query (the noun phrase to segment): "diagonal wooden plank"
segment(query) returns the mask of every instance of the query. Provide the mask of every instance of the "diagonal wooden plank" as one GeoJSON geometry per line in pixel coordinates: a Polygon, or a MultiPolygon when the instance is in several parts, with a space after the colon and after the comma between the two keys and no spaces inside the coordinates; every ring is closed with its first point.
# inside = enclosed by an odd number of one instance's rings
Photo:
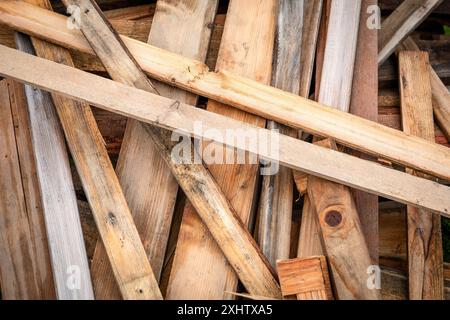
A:
{"type": "MultiPolygon", "coordinates": [[[[51,94],[72,155],[93,213],[96,224],[103,242],[117,282],[122,294],[125,299],[161,299],[162,297],[158,286],[132,218],[124,196],[106,150],[103,139],[99,131],[89,105],[65,98],[56,94],[51,94]]],[[[38,55],[73,67],[73,62],[69,53],[66,49],[51,44],[38,39],[32,38],[33,45],[38,55]]],[[[50,10],[51,6],[48,0],[27,0],[50,10]]]]}
{"type": "Polygon", "coordinates": [[[282,165],[313,175],[410,205],[427,209],[445,216],[450,216],[450,198],[448,194],[450,188],[438,183],[417,177],[339,152],[317,146],[283,135],[275,135],[272,131],[254,126],[162,97],[149,93],[73,68],[44,59],[35,57],[4,46],[0,46],[0,53],[5,59],[0,60],[0,75],[15,79],[71,98],[87,102],[94,106],[148,123],[203,139],[208,139],[224,145],[253,153],[267,160],[278,161],[282,165]],[[258,137],[257,141],[278,141],[279,147],[275,152],[245,142],[227,139],[226,130],[255,130],[258,137]],[[203,131],[195,126],[196,121],[203,121],[203,131]],[[47,77],[40,77],[41,73],[46,73],[47,77]],[[93,86],[96,90],[92,91],[93,86]]]}
{"type": "Polygon", "coordinates": [[[397,9],[388,16],[382,23],[378,41],[378,63],[381,64],[394,52],[396,48],[410,33],[414,31],[416,27],[422,23],[426,18],[443,0],[404,0],[397,9]]]}
{"type": "Polygon", "coordinates": [[[0,85],[0,148],[1,152],[0,161],[0,210],[0,257],[0,269],[1,295],[4,300],[30,300],[43,299],[43,280],[38,264],[38,253],[35,249],[35,240],[33,236],[31,222],[27,215],[27,210],[21,174],[12,113],[12,105],[9,94],[7,80],[1,80],[0,85]]]}
{"type": "MultiPolygon", "coordinates": [[[[275,170],[270,174],[263,176],[259,207],[258,243],[271,264],[275,269],[277,259],[289,259],[293,196],[293,179],[291,169],[283,166],[276,168],[276,164],[269,163],[265,165],[265,170],[275,170]]],[[[297,1],[281,0],[278,4],[277,27],[272,75],[272,85],[280,89],[298,94],[300,88],[300,66],[302,39],[304,0],[297,1]]],[[[295,137],[299,134],[296,130],[280,125],[273,121],[269,121],[266,128],[279,130],[280,133],[295,137]]]]}
{"type": "MultiPolygon", "coordinates": [[[[146,128],[138,121],[130,120],[127,126],[116,170],[133,217],[155,274],[158,279],[163,265],[165,249],[167,244],[178,187],[177,183],[158,150],[146,128]]],[[[149,37],[149,43],[159,46],[192,59],[205,60],[211,31],[209,27],[215,16],[217,1],[181,1],[174,3],[170,1],[160,0],[157,5],[149,37]]],[[[94,278],[94,285],[97,297],[108,299],[117,297],[117,289],[109,271],[109,264],[105,258],[104,247],[99,243],[94,256],[92,267],[94,278]]],[[[155,83],[157,90],[163,95],[189,104],[196,105],[197,96],[160,83],[155,83]]]]}
{"type": "MultiPolygon", "coordinates": [[[[155,78],[209,98],[220,101],[271,120],[324,137],[333,137],[338,143],[366,153],[390,160],[441,178],[450,179],[450,151],[445,147],[430,143],[423,139],[409,136],[397,130],[354,116],[337,111],[301,97],[287,93],[226,71],[210,72],[204,63],[193,60],[123,37],[125,43],[144,71],[155,78]]],[[[57,43],[86,52],[93,53],[91,48],[79,30],[67,30],[65,17],[37,7],[7,0],[0,3],[0,22],[21,30],[57,43]]]]}
{"type": "MultiPolygon", "coordinates": [[[[179,142],[171,140],[172,132],[146,125],[145,129],[150,136],[166,163],[205,223],[216,241],[248,290],[253,293],[274,297],[280,297],[280,290],[271,270],[246,229],[244,228],[212,177],[202,164],[178,163],[172,158],[173,148],[179,142]]],[[[91,44],[113,79],[118,81],[152,93],[157,92],[146,76],[133,59],[120,39],[109,26],[106,19],[102,15],[100,9],[90,0],[64,0],[66,4],[76,5],[80,8],[81,16],[81,29],[91,44]]],[[[194,154],[192,159],[198,158],[194,154]]]]}
{"type": "MultiPolygon", "coordinates": [[[[236,291],[238,279],[229,264],[225,261],[219,248],[202,222],[189,203],[184,213],[167,292],[168,299],[192,298],[215,299],[232,298],[231,294],[227,294],[223,291],[236,291]]],[[[222,37],[216,69],[233,71],[265,83],[270,81],[273,45],[275,29],[275,17],[276,3],[272,0],[252,0],[244,2],[232,0],[228,8],[224,32],[222,37]]],[[[207,166],[246,227],[252,220],[253,202],[258,173],[258,166],[250,164],[242,165],[237,164],[223,165],[214,164],[207,166]]],[[[260,126],[265,126],[265,120],[261,118],[213,101],[209,101],[207,110],[249,123],[260,126]]]]}
{"type": "MultiPolygon", "coordinates": [[[[444,300],[443,253],[440,216],[427,211],[408,206],[407,211],[408,235],[409,295],[410,300],[444,300]]],[[[428,53],[416,51],[399,51],[399,72],[401,101],[402,123],[403,129],[406,133],[424,138],[433,142],[435,138],[429,65],[428,53]]]]}

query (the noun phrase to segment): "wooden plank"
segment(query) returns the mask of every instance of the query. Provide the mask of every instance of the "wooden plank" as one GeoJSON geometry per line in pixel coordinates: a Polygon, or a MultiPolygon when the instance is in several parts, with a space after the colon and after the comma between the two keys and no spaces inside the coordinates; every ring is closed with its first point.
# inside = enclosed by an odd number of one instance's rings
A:
{"type": "MultiPolygon", "coordinates": [[[[280,259],[288,259],[290,250],[290,238],[292,215],[293,193],[293,178],[291,169],[281,166],[276,172],[263,176],[259,205],[259,211],[258,242],[263,252],[273,267],[277,266],[276,261],[280,259]]],[[[280,89],[294,93],[298,93],[300,89],[300,66],[302,39],[304,0],[295,1],[283,0],[278,3],[277,24],[272,75],[272,85],[280,89]]],[[[278,124],[272,121],[268,121],[267,128],[277,130],[281,133],[294,137],[298,136],[297,131],[278,124]]],[[[273,163],[269,163],[264,165],[266,170],[272,170],[271,166],[278,165],[273,163]]]]}
{"type": "MultiPolygon", "coordinates": [[[[171,132],[146,125],[144,128],[156,145],[164,160],[209,229],[232,266],[246,287],[251,293],[273,297],[280,297],[280,290],[271,270],[246,229],[244,228],[212,177],[202,164],[179,164],[172,159],[172,148],[177,145],[179,141],[171,142],[171,132]]],[[[64,0],[65,3],[79,6],[81,12],[81,29],[91,44],[113,79],[118,81],[152,93],[158,93],[146,76],[133,59],[120,39],[110,28],[97,6],[89,0],[64,0]]]]}
{"type": "MultiPolygon", "coordinates": [[[[437,74],[434,69],[430,65],[430,70],[431,86],[433,102],[433,109],[436,121],[439,125],[446,137],[450,140],[450,93],[448,88],[444,84],[437,74]]],[[[409,37],[402,43],[401,47],[405,50],[416,51],[420,49],[411,37],[409,37]]]]}
{"type": "MultiPolygon", "coordinates": [[[[308,197],[315,209],[327,254],[339,299],[379,299],[379,292],[367,288],[367,270],[371,264],[371,260],[363,233],[357,210],[349,188],[311,176],[308,180],[308,197]]],[[[358,33],[360,22],[361,0],[351,3],[339,1],[332,1],[331,8],[318,100],[322,103],[336,106],[345,112],[349,112],[354,67],[356,56],[358,33]]],[[[324,146],[337,150],[328,139],[324,146]]]]}
{"type": "MultiPolygon", "coordinates": [[[[79,217],[79,213],[76,201],[68,157],[62,130],[58,121],[56,111],[49,94],[29,86],[25,86],[25,92],[27,101],[26,105],[30,123],[30,128],[40,189],[53,273],[56,290],[56,297],[61,300],[84,299],[93,299],[93,293],[88,264],[79,217]],[[67,286],[68,275],[76,273],[78,278],[78,286],[67,286]]],[[[32,45],[27,36],[16,34],[16,44],[19,49],[28,52],[32,52],[32,45]]]]}
{"type": "MultiPolygon", "coordinates": [[[[233,270],[223,257],[218,247],[192,207],[188,205],[184,213],[167,292],[167,298],[172,299],[193,299],[197,298],[208,299],[231,299],[233,296],[223,291],[235,292],[239,281],[233,270]]],[[[234,72],[266,84],[270,82],[273,48],[276,20],[276,0],[249,0],[244,3],[236,0],[231,0],[228,9],[224,32],[222,37],[216,69],[234,72]]],[[[258,174],[258,165],[233,163],[228,165],[215,164],[207,166],[240,218],[243,224],[248,227],[252,219],[252,213],[254,209],[254,195],[258,174]]],[[[208,101],[207,111],[216,113],[261,127],[265,126],[265,120],[261,118],[213,101],[208,101]]]]}
{"type": "Polygon", "coordinates": [[[13,81],[8,81],[9,92],[9,96],[11,104],[11,111],[13,118],[15,135],[24,195],[31,234],[36,258],[37,276],[40,280],[41,298],[47,300],[56,298],[55,286],[53,278],[48,239],[45,225],[44,210],[39,187],[39,182],[37,174],[36,161],[33,149],[30,121],[27,109],[27,101],[23,84],[13,81]]]}
{"type": "MultiPolygon", "coordinates": [[[[156,277],[159,279],[164,259],[178,187],[175,179],[164,160],[159,154],[158,144],[153,143],[152,134],[139,122],[131,119],[127,125],[116,170],[126,198],[156,277]]],[[[175,4],[166,1],[160,0],[157,5],[148,42],[174,52],[194,59],[205,60],[211,31],[208,25],[213,21],[217,5],[217,1],[182,1],[175,4]],[[181,22],[177,17],[179,10],[183,10],[190,7],[189,14],[185,14],[181,22]]],[[[117,297],[115,282],[105,270],[109,270],[109,265],[105,263],[104,250],[99,243],[93,263],[94,281],[97,296],[106,299],[117,297]]],[[[178,90],[161,83],[155,83],[156,90],[165,96],[193,105],[196,104],[197,97],[184,91],[178,90]]],[[[118,76],[118,71],[113,70],[113,66],[105,59],[103,64],[108,63],[108,70],[118,76]]],[[[126,83],[132,85],[133,81],[126,83]]]]}
{"type": "Polygon", "coordinates": [[[417,26],[423,22],[426,18],[443,0],[404,0],[398,8],[393,12],[382,22],[381,29],[379,33],[378,44],[378,62],[380,65],[394,52],[396,48],[417,26]]]}
{"type": "MultiPolygon", "coordinates": [[[[367,22],[369,18],[368,8],[377,4],[378,0],[363,0],[361,7],[361,14],[353,80],[350,109],[350,113],[375,122],[378,122],[378,68],[377,57],[378,45],[377,38],[378,30],[367,28],[367,22]]],[[[358,190],[352,190],[355,200],[357,211],[359,215],[372,262],[377,265],[378,261],[378,197],[358,190]]],[[[367,156],[366,160],[375,160],[367,156]]]]}
{"type": "MultiPolygon", "coordinates": [[[[73,158],[79,174],[95,220],[101,238],[103,242],[117,282],[124,299],[162,299],[161,294],[130,212],[107,152],[89,105],[85,103],[81,103],[56,94],[51,94],[73,158]]],[[[32,38],[33,45],[38,56],[67,65],[74,66],[69,51],[38,39],[32,38]]],[[[47,0],[28,0],[48,9],[52,7],[47,0]]]]}
{"type": "Polygon", "coordinates": [[[277,269],[282,290],[283,296],[287,296],[296,295],[298,300],[333,300],[333,298],[327,264],[326,257],[324,256],[314,256],[311,257],[300,259],[281,260],[277,261],[277,269]]]}
{"type": "MultiPolygon", "coordinates": [[[[319,136],[332,137],[340,144],[408,166],[445,179],[450,179],[450,152],[447,148],[430,143],[420,138],[407,136],[403,133],[355,116],[340,112],[295,95],[287,93],[226,71],[209,72],[206,66],[200,62],[188,59],[148,45],[125,38],[122,39],[143,69],[151,76],[193,92],[234,106],[297,129],[301,129],[319,136]],[[191,73],[184,72],[189,68],[191,73]]],[[[93,52],[79,30],[67,30],[65,17],[31,6],[8,1],[0,2],[0,21],[48,40],[87,52],[93,52]]]]}
{"type": "MultiPolygon", "coordinates": [[[[444,296],[443,261],[441,226],[440,216],[427,211],[408,206],[407,211],[408,233],[409,297],[413,300],[443,300],[444,296]]],[[[399,56],[399,68],[401,103],[402,121],[403,129],[406,133],[434,141],[434,126],[428,53],[415,51],[400,51],[399,56]]]]}
{"type": "Polygon", "coordinates": [[[254,153],[267,160],[278,161],[282,165],[343,184],[382,196],[406,204],[429,209],[449,218],[450,207],[449,188],[441,184],[411,175],[342,153],[317,146],[283,135],[275,137],[273,132],[181,103],[149,93],[88,73],[44,59],[38,58],[0,45],[0,53],[5,59],[0,60],[0,75],[4,76],[76,99],[85,101],[94,106],[135,119],[199,138],[208,139],[227,146],[254,153]],[[255,145],[226,138],[226,130],[255,130],[258,137],[257,141],[271,141],[278,139],[279,149],[275,154],[269,150],[261,150],[255,145]],[[194,127],[195,121],[203,121],[203,130],[194,127]],[[47,76],[42,78],[40,74],[45,72],[47,76]],[[219,131],[208,131],[212,127],[219,131]],[[90,89],[96,87],[95,93],[90,89]],[[300,153],[303,157],[296,157],[300,153]]]}
{"type": "Polygon", "coordinates": [[[0,83],[0,148],[1,152],[0,159],[0,187],[2,191],[0,195],[0,256],[0,278],[2,299],[11,300],[43,299],[43,291],[41,274],[37,264],[38,260],[37,253],[34,249],[34,241],[27,212],[17,149],[7,81],[3,79],[0,83]]]}

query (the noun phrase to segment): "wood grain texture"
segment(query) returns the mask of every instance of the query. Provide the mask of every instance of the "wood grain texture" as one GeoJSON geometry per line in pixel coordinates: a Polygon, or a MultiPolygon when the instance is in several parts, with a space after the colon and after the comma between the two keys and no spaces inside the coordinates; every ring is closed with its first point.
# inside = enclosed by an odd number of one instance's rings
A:
{"type": "MultiPolygon", "coordinates": [[[[36,167],[44,214],[57,298],[62,300],[83,299],[93,299],[93,294],[88,263],[84,244],[76,198],[74,191],[67,152],[63,134],[50,94],[26,85],[25,90],[27,102],[26,106],[30,121],[30,127],[33,148],[36,160],[36,167]],[[75,273],[79,281],[76,287],[67,285],[68,278],[75,273]]],[[[29,38],[20,34],[16,34],[16,44],[20,50],[27,52],[33,52],[33,48],[29,38]]]]}
{"type": "MultiPolygon", "coordinates": [[[[443,260],[441,226],[440,216],[424,210],[419,210],[408,205],[407,210],[408,234],[409,296],[411,300],[440,300],[444,298],[443,260]]],[[[400,51],[399,56],[399,65],[402,123],[403,129],[406,133],[434,141],[434,128],[431,87],[429,71],[430,70],[428,53],[415,51],[400,51]]]]}
{"type": "Polygon", "coordinates": [[[47,300],[56,298],[55,288],[52,271],[48,240],[45,224],[44,212],[37,173],[36,160],[33,149],[31,132],[29,115],[27,109],[27,102],[23,84],[13,81],[8,81],[9,95],[14,126],[15,136],[19,161],[22,183],[30,229],[33,242],[36,260],[36,275],[40,281],[41,298],[47,300]]]}
{"type": "MultiPolygon", "coordinates": [[[[264,254],[275,268],[277,259],[289,259],[290,237],[292,215],[293,193],[293,180],[291,168],[279,167],[277,172],[263,176],[258,212],[259,216],[258,237],[258,242],[264,254]]],[[[304,0],[296,1],[283,0],[278,3],[277,24],[272,75],[272,85],[280,89],[294,93],[298,93],[300,88],[300,66],[302,39],[304,0]]],[[[294,137],[298,135],[296,130],[280,125],[273,121],[269,121],[267,128],[277,130],[281,133],[294,137]]],[[[274,163],[264,165],[268,170],[274,163]]]]}
{"type": "MultiPolygon", "coordinates": [[[[312,177],[308,181],[308,197],[319,218],[319,225],[323,238],[323,242],[329,259],[337,295],[339,299],[380,299],[379,292],[367,288],[367,271],[370,265],[371,261],[356,207],[349,188],[327,181],[312,177]]],[[[331,5],[326,44],[324,56],[318,101],[328,105],[333,105],[345,112],[349,111],[354,68],[360,19],[361,1],[352,3],[340,1],[333,1],[331,5]]],[[[323,145],[338,150],[329,140],[323,145]]]]}
{"type": "Polygon", "coordinates": [[[395,50],[398,45],[431,13],[443,0],[405,0],[398,6],[396,10],[389,15],[382,23],[378,41],[378,63],[381,65],[395,50]]]}
{"type": "MultiPolygon", "coordinates": [[[[450,139],[450,94],[449,90],[442,81],[439,77],[434,69],[430,65],[430,77],[432,94],[433,104],[433,108],[435,119],[441,129],[447,138],[450,139]]],[[[420,50],[418,46],[412,38],[408,37],[402,44],[401,47],[403,50],[416,51],[420,50]]]]}
{"type": "MultiPolygon", "coordinates": [[[[230,266],[224,259],[218,247],[192,207],[188,205],[184,214],[167,293],[167,297],[171,299],[189,298],[218,299],[230,299],[233,297],[223,291],[235,292],[239,280],[230,266]]],[[[229,4],[225,26],[220,46],[216,69],[234,72],[266,84],[270,83],[273,48],[276,20],[276,0],[252,0],[244,2],[233,0],[229,4]]],[[[242,165],[238,164],[222,165],[215,164],[207,166],[240,218],[243,224],[248,227],[252,219],[252,212],[254,208],[254,195],[258,174],[258,166],[250,164],[242,165]]],[[[207,111],[216,113],[262,127],[265,126],[265,120],[261,118],[213,101],[208,101],[207,111]]]]}
{"type": "MultiPolygon", "coordinates": [[[[295,95],[287,93],[226,71],[210,72],[204,64],[168,52],[124,37],[124,42],[144,70],[150,75],[155,78],[182,88],[256,114],[271,120],[324,137],[333,137],[338,143],[369,154],[378,156],[442,178],[450,179],[450,152],[447,148],[431,144],[423,139],[408,136],[397,130],[393,130],[364,119],[340,112],[295,95]],[[186,74],[188,67],[191,72],[186,74]]],[[[64,17],[33,6],[17,4],[9,0],[0,3],[0,21],[14,27],[54,42],[86,52],[93,52],[79,30],[68,30],[65,25],[66,21],[64,17]]]]}
{"type": "Polygon", "coordinates": [[[182,133],[224,144],[229,147],[254,153],[267,160],[278,161],[282,165],[352,187],[376,194],[403,203],[428,209],[448,217],[450,210],[449,188],[441,184],[411,175],[342,153],[317,146],[283,135],[275,137],[273,132],[181,103],[149,93],[94,75],[44,59],[35,57],[0,45],[0,52],[5,59],[0,61],[0,75],[4,76],[73,98],[85,101],[94,106],[171,130],[178,130],[182,133]],[[252,144],[240,143],[226,138],[226,129],[255,130],[261,141],[272,141],[278,139],[279,151],[274,153],[267,150],[261,150],[252,144]],[[194,130],[195,121],[203,121],[203,130],[194,130]],[[210,133],[209,128],[216,128],[221,135],[210,133]],[[38,75],[45,72],[47,77],[43,78],[38,75]],[[89,88],[96,87],[95,93],[89,88]]]}
{"type": "MultiPolygon", "coordinates": [[[[168,167],[157,146],[153,142],[152,133],[147,130],[143,124],[135,120],[130,120],[127,125],[116,170],[126,198],[156,277],[159,279],[170,229],[178,187],[176,180],[168,167]]],[[[211,31],[208,26],[214,18],[217,5],[217,1],[188,1],[177,2],[163,1],[158,2],[148,42],[192,59],[205,60],[211,31]],[[188,11],[184,15],[180,21],[180,13],[188,11]]],[[[105,253],[99,243],[93,263],[97,296],[110,299],[117,296],[117,290],[110,274],[105,273],[105,253]]],[[[160,83],[156,83],[156,90],[163,95],[192,105],[196,105],[196,96],[160,83]]],[[[116,71],[116,61],[103,59],[107,69],[121,79],[125,79],[121,71],[128,69],[137,72],[133,60],[125,60],[132,66],[116,71]]],[[[139,76],[137,81],[126,79],[126,83],[130,85],[145,85],[146,80],[139,76]]]]}
{"type": "MultiPolygon", "coordinates": [[[[377,29],[368,29],[367,22],[369,18],[368,9],[371,6],[377,5],[378,0],[362,0],[361,13],[355,63],[351,96],[350,113],[375,122],[378,122],[378,69],[377,56],[378,46],[377,37],[378,33],[377,29]]],[[[358,190],[352,190],[366,240],[372,262],[378,264],[378,197],[358,190]]],[[[366,157],[367,160],[375,160],[369,157],[366,157]]]]}
{"type": "MultiPolygon", "coordinates": [[[[191,163],[178,163],[172,157],[172,150],[179,142],[171,140],[172,132],[148,126],[143,127],[156,146],[166,164],[170,167],[171,171],[197,211],[228,260],[246,287],[251,293],[273,297],[280,297],[280,290],[271,270],[249,234],[238,218],[213,178],[202,164],[195,164],[193,160],[200,156],[192,155],[191,163]]],[[[81,10],[81,29],[91,44],[113,79],[118,81],[152,93],[158,93],[152,84],[130,55],[126,48],[107,23],[100,10],[89,0],[68,0],[64,3],[78,5],[81,10]]]]}
{"type": "Polygon", "coordinates": [[[327,264],[326,257],[324,256],[314,256],[302,259],[278,260],[277,263],[277,269],[282,290],[283,296],[288,296],[295,295],[298,300],[333,300],[333,298],[327,264]]]}
{"type": "MultiPolygon", "coordinates": [[[[81,103],[56,94],[51,94],[72,155],[93,213],[100,236],[105,246],[114,274],[123,297],[127,299],[161,299],[162,297],[147,257],[124,196],[106,150],[103,139],[99,131],[89,105],[85,103],[81,103]]],[[[38,39],[32,38],[37,55],[66,65],[74,66],[69,51],[38,39]]],[[[52,8],[47,0],[29,0],[33,3],[48,9],[52,8]]]]}
{"type": "Polygon", "coordinates": [[[0,277],[2,298],[8,300],[16,300],[43,299],[42,275],[38,267],[38,259],[30,224],[30,220],[28,219],[19,161],[8,87],[6,80],[1,80],[0,85],[0,186],[2,191],[0,195],[0,228],[1,232],[0,243],[0,277]]]}

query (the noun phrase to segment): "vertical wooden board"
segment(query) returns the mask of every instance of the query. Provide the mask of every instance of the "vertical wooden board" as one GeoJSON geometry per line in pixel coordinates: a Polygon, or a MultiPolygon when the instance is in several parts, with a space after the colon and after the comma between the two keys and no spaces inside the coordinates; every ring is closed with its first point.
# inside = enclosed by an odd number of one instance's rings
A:
{"type": "Polygon", "coordinates": [[[0,271],[1,293],[3,299],[11,300],[38,299],[42,298],[40,274],[37,269],[37,261],[30,228],[30,221],[28,220],[22,182],[11,110],[7,81],[3,79],[0,83],[0,190],[0,271]]]}
{"type": "Polygon", "coordinates": [[[33,149],[31,134],[30,121],[27,109],[27,102],[23,85],[12,80],[8,80],[9,92],[11,104],[11,110],[13,118],[19,161],[26,207],[29,221],[30,229],[34,246],[36,260],[37,274],[40,280],[41,298],[47,300],[56,298],[55,286],[53,278],[47,233],[45,227],[45,223],[43,205],[39,188],[39,183],[37,174],[36,161],[33,149]]]}
{"type": "MultiPolygon", "coordinates": [[[[156,276],[159,279],[166,249],[178,187],[177,183],[153,142],[148,132],[140,122],[133,120],[129,120],[125,134],[116,170],[126,198],[149,259],[156,276]]],[[[190,58],[205,61],[211,32],[210,27],[214,20],[217,5],[217,1],[197,0],[185,0],[176,2],[165,0],[158,0],[148,40],[151,44],[190,58]]],[[[105,299],[118,298],[118,292],[107,261],[103,246],[99,241],[94,257],[92,269],[97,298],[105,299]]],[[[182,90],[157,82],[155,86],[160,94],[192,105],[196,104],[197,96],[182,90]]]]}
{"type": "MultiPolygon", "coordinates": [[[[32,139],[40,188],[45,216],[45,220],[57,298],[62,300],[83,299],[93,299],[93,293],[89,269],[76,200],[65,142],[61,127],[50,94],[29,86],[25,86],[32,139]],[[76,274],[77,278],[76,286],[68,286],[67,281],[71,275],[76,274]]],[[[32,45],[28,37],[16,33],[16,43],[19,49],[26,52],[33,52],[32,45]]]]}
{"type": "MultiPolygon", "coordinates": [[[[350,113],[367,119],[372,121],[377,122],[378,118],[378,67],[377,56],[378,54],[377,29],[369,29],[367,22],[369,18],[368,8],[377,4],[378,0],[362,0],[361,14],[355,64],[351,97],[350,113]]],[[[355,199],[356,205],[359,215],[371,258],[374,264],[378,264],[378,197],[355,189],[352,190],[355,199]]],[[[371,158],[365,157],[369,160],[371,158]]]]}
{"type": "MultiPolygon", "coordinates": [[[[427,211],[408,206],[407,211],[408,233],[409,294],[411,300],[444,300],[444,293],[443,260],[441,226],[440,216],[427,211]]],[[[399,72],[401,101],[402,123],[403,131],[409,134],[421,137],[434,142],[434,125],[432,103],[432,99],[428,53],[416,51],[399,51],[399,72]]]]}
{"type": "MultiPolygon", "coordinates": [[[[264,254],[275,268],[277,259],[288,259],[289,255],[293,200],[293,183],[292,170],[283,166],[279,166],[278,171],[263,177],[258,214],[259,223],[258,230],[258,242],[264,254]]],[[[298,93],[300,88],[300,65],[302,41],[304,1],[281,0],[278,5],[277,24],[272,75],[272,86],[294,93],[298,93]]],[[[280,133],[296,137],[298,131],[281,125],[269,120],[267,127],[271,129],[278,129],[280,133]]],[[[268,163],[266,168],[276,164],[268,163]]]]}
{"type": "MultiPolygon", "coordinates": [[[[237,277],[223,256],[218,247],[192,207],[188,203],[184,214],[167,293],[167,298],[172,299],[231,299],[232,295],[224,293],[236,291],[237,283],[237,277]]],[[[229,5],[217,63],[216,69],[234,72],[267,84],[270,80],[276,17],[276,0],[256,0],[242,1],[232,0],[229,5]]],[[[209,169],[245,225],[249,224],[253,207],[254,192],[258,173],[258,165],[239,165],[210,165],[209,169]]],[[[265,126],[265,120],[261,118],[213,101],[209,101],[207,108],[210,112],[215,112],[259,126],[265,126]]]]}

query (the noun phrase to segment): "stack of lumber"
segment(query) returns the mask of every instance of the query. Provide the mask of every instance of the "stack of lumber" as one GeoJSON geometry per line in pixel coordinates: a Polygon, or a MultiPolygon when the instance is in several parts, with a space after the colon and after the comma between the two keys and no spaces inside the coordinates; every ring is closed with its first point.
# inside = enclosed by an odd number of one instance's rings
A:
{"type": "Polygon", "coordinates": [[[383,299],[450,300],[450,240],[450,70],[450,36],[444,34],[444,25],[450,25],[450,6],[443,0],[176,0],[134,1],[104,0],[0,0],[0,298],[7,300],[34,299],[214,299],[379,300],[383,299]]]}

